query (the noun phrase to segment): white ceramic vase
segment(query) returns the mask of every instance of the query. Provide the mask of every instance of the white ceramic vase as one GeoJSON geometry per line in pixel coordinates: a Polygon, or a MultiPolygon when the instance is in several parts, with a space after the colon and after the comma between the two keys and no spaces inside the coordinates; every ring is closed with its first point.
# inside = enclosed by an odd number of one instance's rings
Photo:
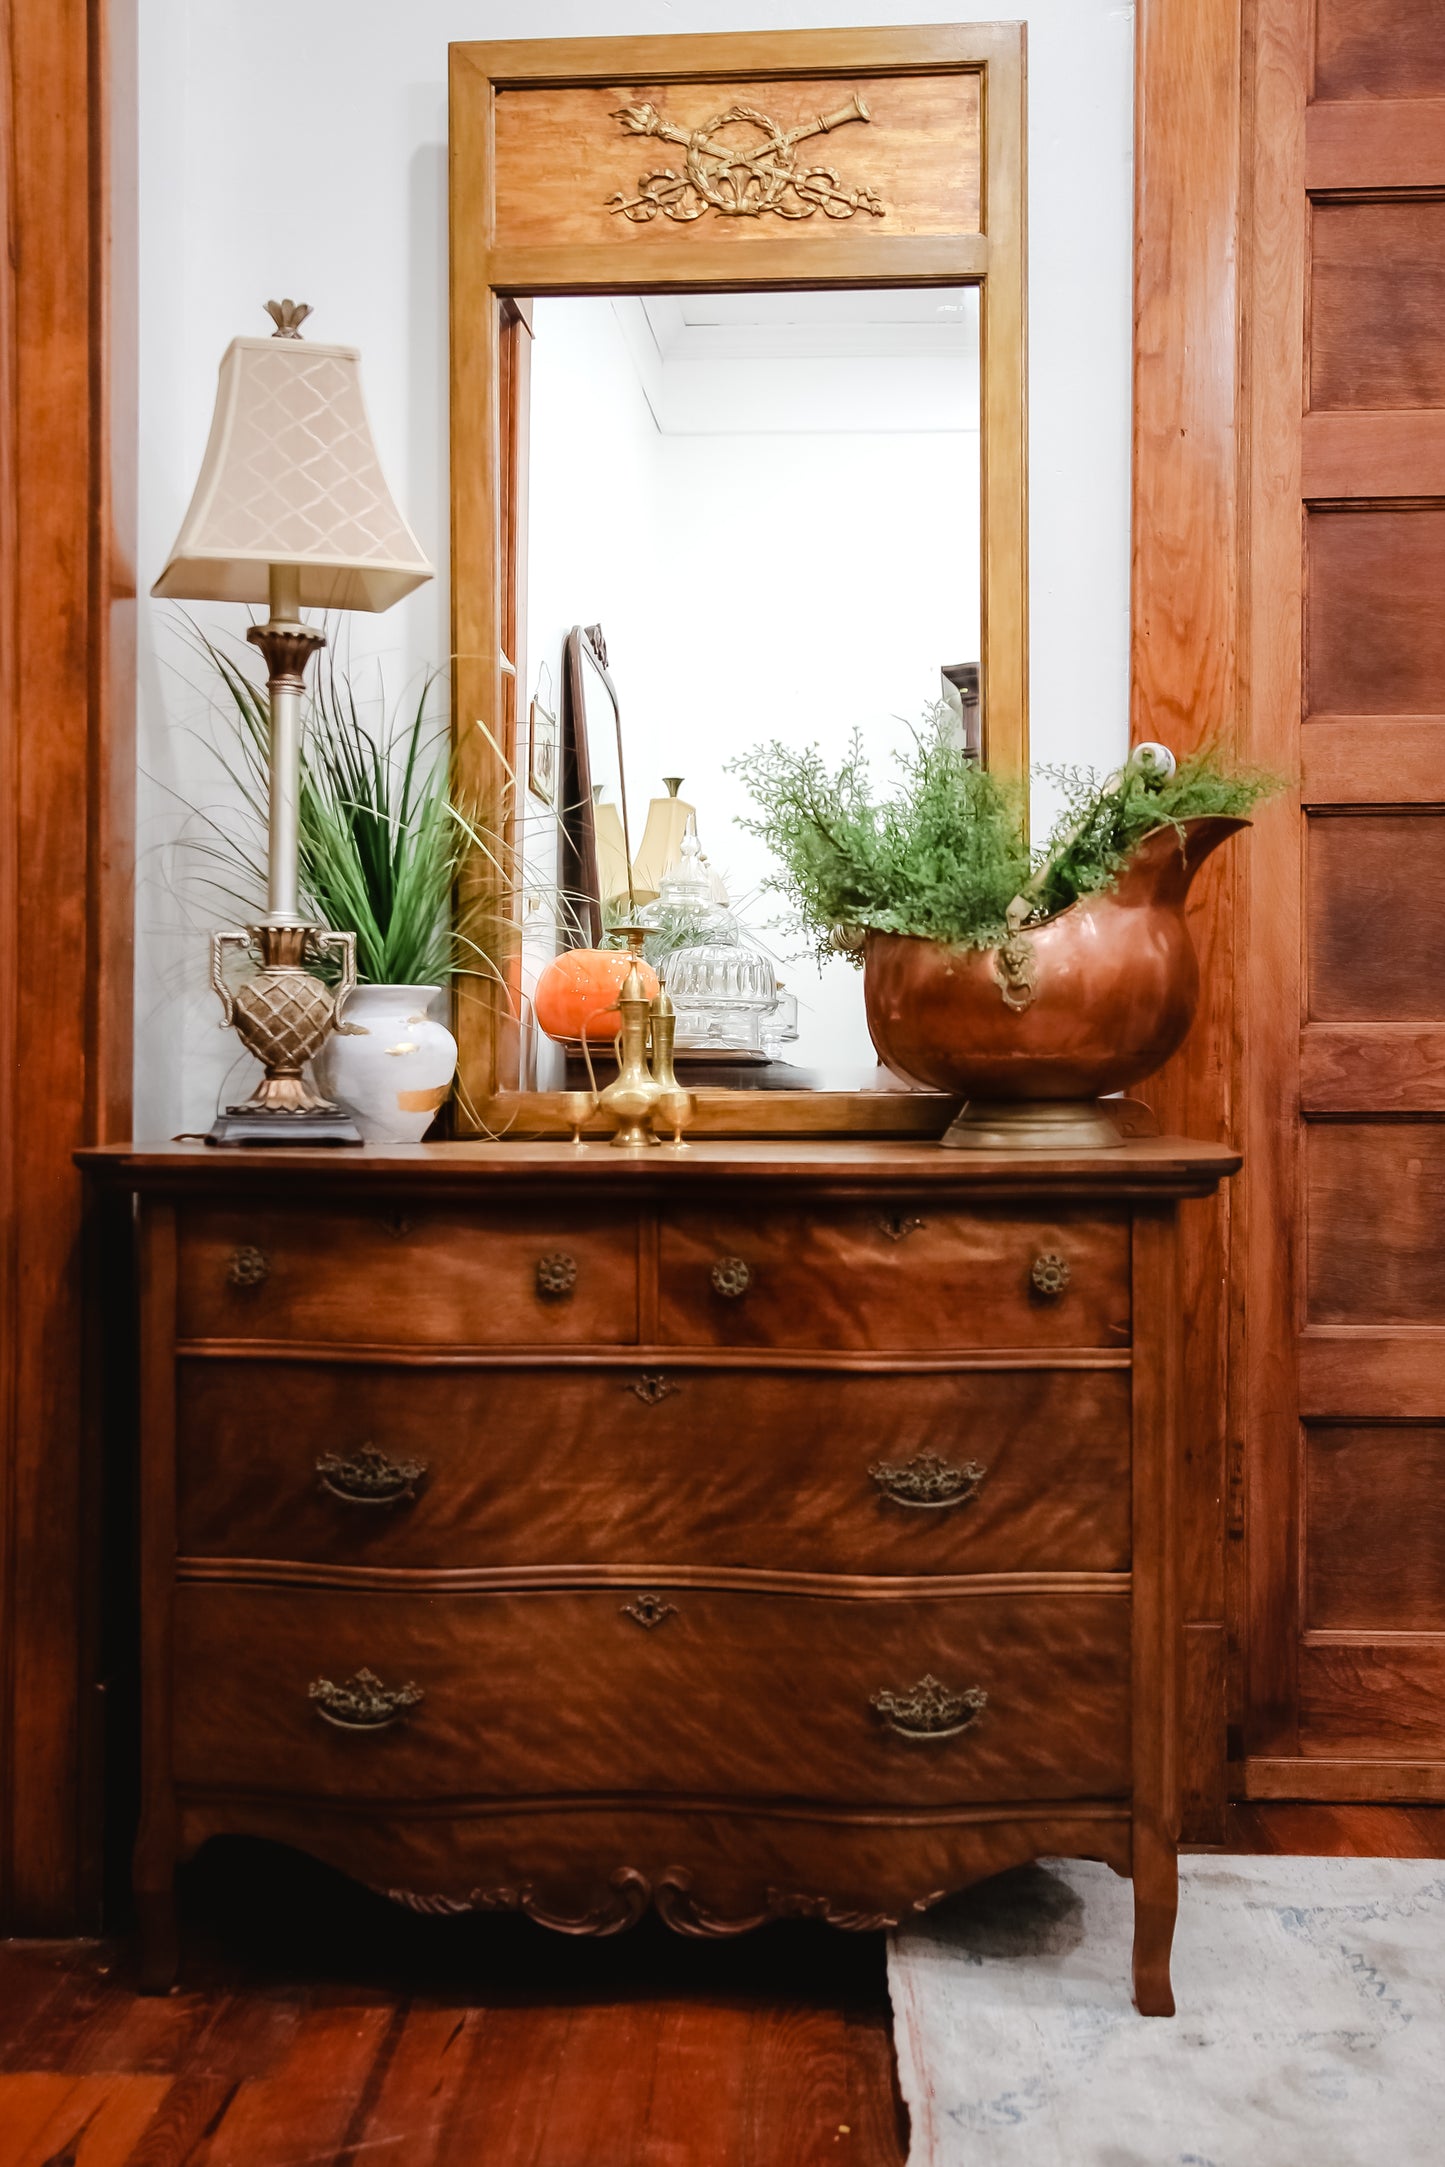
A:
{"type": "Polygon", "coordinates": [[[440,986],[358,985],[346,1000],[339,1027],[327,1040],[313,1067],[322,1090],[351,1110],[366,1141],[398,1143],[420,1141],[448,1094],[457,1066],[458,1046],[450,1031],[426,1011],[442,995],[440,986]]]}

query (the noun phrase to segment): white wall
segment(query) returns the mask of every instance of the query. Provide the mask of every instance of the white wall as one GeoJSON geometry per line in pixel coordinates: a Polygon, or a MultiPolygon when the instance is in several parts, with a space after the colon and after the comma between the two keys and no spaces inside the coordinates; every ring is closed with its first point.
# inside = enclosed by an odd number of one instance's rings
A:
{"type": "MultiPolygon", "coordinates": [[[[265,330],[260,303],[286,293],[316,306],[315,334],[360,345],[370,408],[391,483],[440,575],[386,618],[350,621],[351,656],[380,656],[392,686],[447,655],[446,47],[449,40],[820,27],[992,18],[1002,10],[946,0],[407,0],[141,0],[141,585],[155,578],[180,521],[207,437],[218,358],[235,332],[265,330]]],[[[1133,6],[1121,0],[1036,0],[1028,6],[1029,64],[1032,733],[1035,758],[1112,764],[1126,741],[1133,6]]],[[[141,858],[137,911],[137,1135],[152,1138],[207,1124],[235,1055],[206,990],[203,931],[217,914],[197,898],[175,856],[175,792],[214,798],[216,779],[185,730],[205,717],[167,607],[146,607],[141,619],[141,858]]]]}

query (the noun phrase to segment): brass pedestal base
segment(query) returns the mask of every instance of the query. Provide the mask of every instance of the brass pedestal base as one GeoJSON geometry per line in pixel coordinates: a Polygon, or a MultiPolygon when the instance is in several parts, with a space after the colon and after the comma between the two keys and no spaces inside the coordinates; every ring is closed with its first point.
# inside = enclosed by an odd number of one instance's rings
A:
{"type": "Polygon", "coordinates": [[[941,1140],[944,1147],[954,1149],[1068,1152],[1113,1148],[1122,1141],[1121,1131],[1107,1111],[1107,1102],[1099,1099],[1047,1101],[995,1101],[973,1100],[966,1103],[941,1140]]]}

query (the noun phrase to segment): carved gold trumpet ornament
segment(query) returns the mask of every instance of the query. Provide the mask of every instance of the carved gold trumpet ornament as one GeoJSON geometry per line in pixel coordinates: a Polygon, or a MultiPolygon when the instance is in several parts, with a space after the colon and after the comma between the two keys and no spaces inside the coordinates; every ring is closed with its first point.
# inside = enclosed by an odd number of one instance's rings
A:
{"type": "Polygon", "coordinates": [[[669,120],[649,102],[623,108],[612,115],[627,133],[675,144],[685,151],[681,172],[669,166],[641,176],[635,196],[617,193],[606,207],[635,223],[648,223],[660,213],[675,222],[693,222],[712,210],[726,217],[759,217],[769,213],[791,220],[811,218],[820,208],[828,218],[849,219],[860,210],[881,218],[886,208],[871,188],[845,188],[836,170],[821,166],[799,169],[797,145],[853,122],[870,123],[872,115],[856,91],[847,104],[829,115],[817,115],[788,130],[759,109],[738,103],[691,130],[669,120]]]}

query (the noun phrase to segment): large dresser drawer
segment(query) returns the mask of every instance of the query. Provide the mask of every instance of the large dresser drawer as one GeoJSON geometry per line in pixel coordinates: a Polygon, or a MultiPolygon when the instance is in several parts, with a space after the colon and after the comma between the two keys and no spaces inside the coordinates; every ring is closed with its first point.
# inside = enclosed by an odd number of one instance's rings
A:
{"type": "Polygon", "coordinates": [[[521,1225],[515,1215],[495,1208],[410,1207],[405,1211],[209,1206],[184,1211],[179,1225],[178,1330],[182,1339],[280,1340],[359,1345],[561,1346],[626,1344],[638,1338],[638,1231],[634,1215],[535,1203],[521,1225]]]}
{"type": "Polygon", "coordinates": [[[1129,1562],[1130,1372],[1120,1369],[847,1372],[659,1365],[535,1368],[222,1359],[207,1355],[179,1363],[178,1537],[181,1554],[419,1568],[628,1563],[727,1566],[885,1574],[1122,1569],[1129,1562]]]}
{"type": "Polygon", "coordinates": [[[1129,1231],[1125,1219],[1067,1215],[1035,1219],[1012,1212],[933,1210],[925,1203],[903,1209],[862,1203],[807,1210],[685,1209],[668,1216],[660,1233],[660,1337],[672,1345],[934,1352],[993,1347],[1119,1347],[1128,1343],[1130,1322],[1129,1231]]]}
{"type": "Polygon", "coordinates": [[[201,1790],[248,1790],[368,1802],[567,1795],[781,1798],[900,1805],[1121,1797],[1129,1785],[1129,1604],[1126,1585],[1068,1591],[1026,1586],[1006,1592],[780,1593],[663,1583],[549,1591],[437,1594],[183,1583],[176,1595],[174,1746],[178,1783],[201,1790]],[[385,1729],[336,1728],[351,1713],[336,1695],[363,1672],[411,1701],[385,1729]]]}

